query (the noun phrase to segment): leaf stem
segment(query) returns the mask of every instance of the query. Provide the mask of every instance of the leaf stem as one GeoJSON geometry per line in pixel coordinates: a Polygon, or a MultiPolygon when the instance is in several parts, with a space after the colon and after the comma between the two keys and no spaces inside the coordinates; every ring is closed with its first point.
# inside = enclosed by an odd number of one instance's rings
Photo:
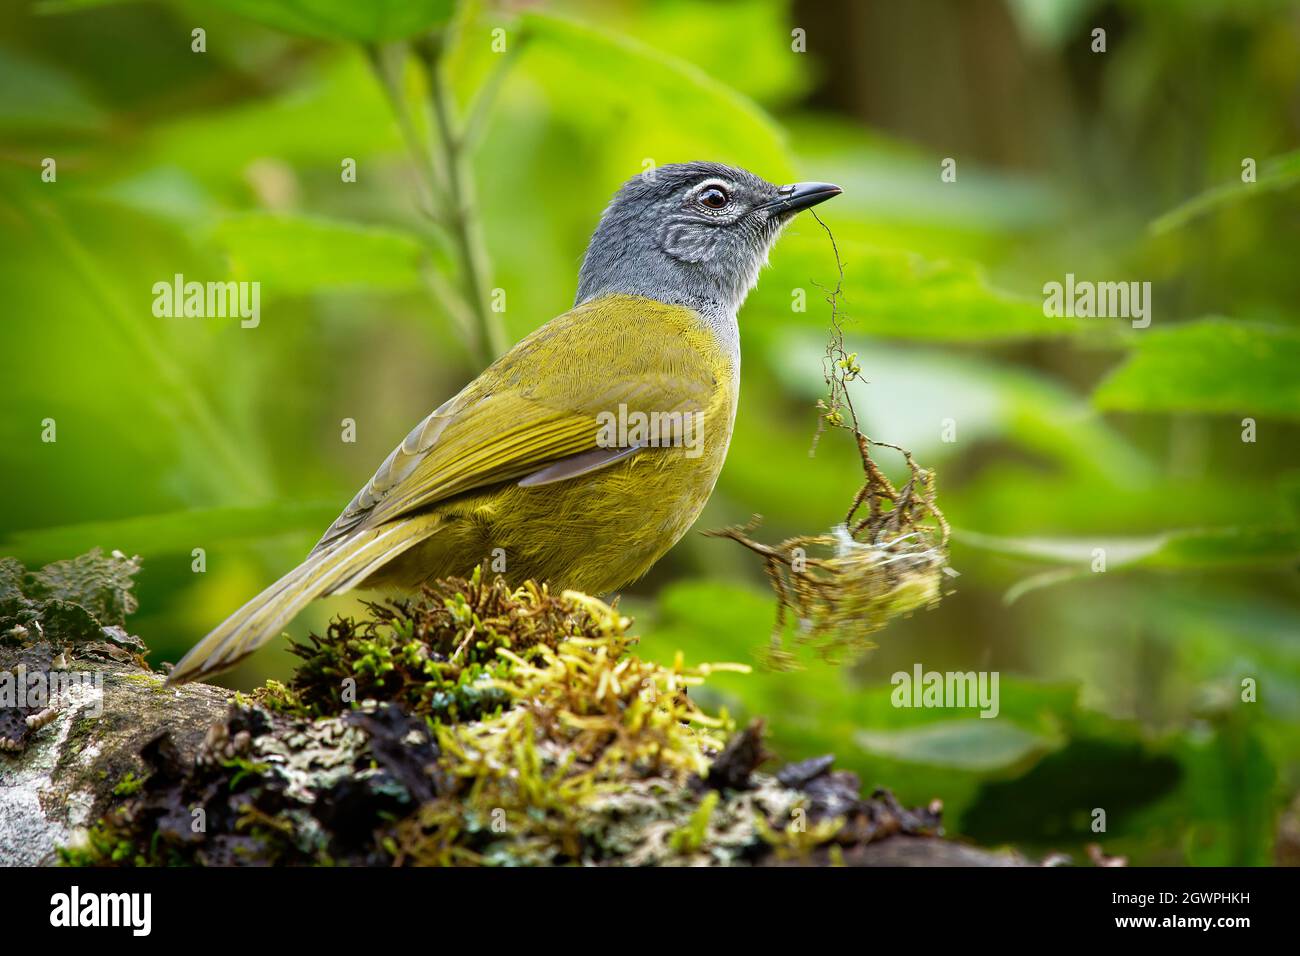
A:
{"type": "Polygon", "coordinates": [[[434,159],[423,137],[419,135],[408,109],[404,90],[402,65],[405,61],[406,49],[404,43],[385,47],[370,43],[364,48],[373,72],[386,95],[404,141],[416,161],[422,211],[436,223],[439,218],[440,199],[437,177],[434,168],[434,159]]]}
{"type": "Polygon", "coordinates": [[[430,129],[437,167],[443,174],[443,215],[452,239],[459,265],[463,296],[476,321],[476,340],[474,344],[481,360],[487,365],[505,351],[508,345],[501,316],[490,307],[487,283],[489,265],[480,221],[477,215],[474,187],[465,149],[465,140],[457,128],[451,94],[442,69],[445,38],[438,33],[417,40],[413,48],[426,76],[431,116],[430,129]]]}
{"type": "MultiPolygon", "coordinates": [[[[415,40],[412,45],[366,46],[366,51],[374,72],[386,94],[410,152],[416,161],[425,212],[447,237],[458,268],[461,289],[454,318],[468,329],[471,349],[483,365],[489,364],[507,349],[508,343],[500,315],[491,308],[487,280],[490,270],[481,224],[476,213],[473,181],[466,157],[477,139],[511,56],[499,63],[474,99],[468,124],[458,130],[451,93],[441,69],[447,42],[447,32],[438,32],[415,40]],[[428,140],[421,135],[407,106],[401,67],[408,52],[413,52],[424,71],[429,99],[428,140]]],[[[447,284],[434,280],[429,287],[445,304],[454,300],[447,284]]]]}

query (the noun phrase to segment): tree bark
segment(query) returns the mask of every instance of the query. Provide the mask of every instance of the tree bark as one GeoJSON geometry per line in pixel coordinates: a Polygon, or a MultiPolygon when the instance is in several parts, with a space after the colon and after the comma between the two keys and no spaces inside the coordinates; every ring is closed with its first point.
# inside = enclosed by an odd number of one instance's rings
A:
{"type": "MultiPolygon", "coordinates": [[[[224,717],[233,692],[209,685],[193,684],[178,688],[164,688],[162,677],[131,662],[107,661],[84,673],[99,677],[101,686],[73,685],[54,706],[58,709],[49,722],[33,730],[22,750],[0,753],[0,865],[46,865],[56,862],[56,847],[67,844],[75,830],[98,820],[113,802],[115,788],[131,774],[142,775],[145,771],[140,748],[163,731],[168,731],[182,753],[191,759],[212,724],[224,717]]],[[[12,670],[21,664],[19,651],[0,647],[0,670],[12,670]]]]}

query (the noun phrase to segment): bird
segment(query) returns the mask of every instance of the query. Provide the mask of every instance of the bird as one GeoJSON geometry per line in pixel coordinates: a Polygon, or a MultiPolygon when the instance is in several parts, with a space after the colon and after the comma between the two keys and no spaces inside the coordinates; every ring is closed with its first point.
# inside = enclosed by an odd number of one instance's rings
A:
{"type": "Polygon", "coordinates": [[[272,639],[313,599],[354,589],[407,593],[436,578],[468,575],[486,561],[501,559],[507,580],[546,582],[550,587],[609,595],[639,578],[690,528],[712,493],[725,459],[737,410],[740,366],[739,311],[784,226],[798,213],[843,192],[831,183],[803,182],[777,186],[735,165],[701,161],[661,165],[632,177],[617,190],[598,222],[581,263],[574,307],[533,331],[409,431],[300,564],[208,632],[169,672],[168,684],[183,684],[228,669],[272,639]]]}

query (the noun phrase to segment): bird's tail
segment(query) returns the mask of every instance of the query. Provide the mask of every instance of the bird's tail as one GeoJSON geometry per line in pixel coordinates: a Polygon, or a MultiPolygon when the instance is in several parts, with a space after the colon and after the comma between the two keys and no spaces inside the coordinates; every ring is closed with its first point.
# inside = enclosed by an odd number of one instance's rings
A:
{"type": "Polygon", "coordinates": [[[419,515],[356,532],[320,551],[312,553],[304,562],[243,606],[209,633],[185,655],[168,676],[167,683],[173,685],[185,683],[226,670],[281,633],[283,627],[315,598],[350,590],[402,553],[427,538],[437,529],[440,520],[434,515],[419,515]]]}

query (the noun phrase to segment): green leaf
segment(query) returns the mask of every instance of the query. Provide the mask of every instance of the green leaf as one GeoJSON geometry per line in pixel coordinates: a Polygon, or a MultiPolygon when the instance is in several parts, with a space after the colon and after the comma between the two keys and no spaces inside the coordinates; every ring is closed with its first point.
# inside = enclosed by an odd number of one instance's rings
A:
{"type": "MultiPolygon", "coordinates": [[[[398,40],[416,35],[446,24],[454,12],[455,0],[207,0],[207,4],[285,32],[322,39],[378,42],[398,40]]],[[[73,13],[80,10],[139,1],[135,0],[38,0],[35,6],[37,12],[45,14],[73,13]]]]}
{"type": "Polygon", "coordinates": [[[418,286],[425,249],[419,240],[405,232],[317,218],[252,213],[224,219],[214,230],[211,237],[229,256],[232,273],[238,278],[262,282],[266,294],[308,294],[322,289],[355,288],[402,290],[418,286]]]}
{"type": "Polygon", "coordinates": [[[785,38],[785,42],[705,43],[682,43],[680,38],[694,34],[699,30],[702,7],[696,1],[666,2],[623,8],[620,15],[608,22],[653,47],[670,51],[690,61],[713,77],[758,102],[798,102],[811,85],[813,77],[800,56],[791,56],[787,4],[768,0],[728,0],[725,12],[728,34],[735,37],[785,38]],[[635,20],[624,20],[624,16],[634,16],[635,20]]]}
{"type": "Polygon", "coordinates": [[[1300,331],[1281,327],[1239,323],[1215,317],[1146,332],[1125,339],[1135,348],[1133,354],[1098,386],[1092,398],[1095,405],[1104,410],[1142,412],[1195,412],[1300,418],[1300,331]]]}
{"type": "MultiPolygon", "coordinates": [[[[392,174],[382,164],[403,150],[402,137],[363,51],[345,46],[308,64],[298,83],[266,97],[242,100],[220,109],[187,112],[153,126],[139,156],[126,156],[129,172],[142,173],[159,167],[176,169],[209,189],[221,189],[241,199],[246,196],[248,167],[258,160],[273,157],[299,169],[328,167],[337,183],[342,157],[355,158],[364,178],[373,170],[376,178],[392,174]]],[[[391,192],[402,197],[403,208],[409,205],[408,192],[395,184],[391,192]]]]}
{"type": "Polygon", "coordinates": [[[1086,539],[1003,537],[954,529],[953,539],[963,545],[1011,557],[1062,564],[1066,566],[1022,580],[1007,592],[1004,599],[1009,605],[1031,591],[1091,574],[1096,549],[1104,549],[1106,572],[1131,569],[1186,571],[1228,567],[1266,566],[1300,560],[1300,529],[1261,527],[1229,527],[1175,530],[1143,537],[1086,539]]]}
{"type": "Polygon", "coordinates": [[[0,129],[7,131],[41,131],[98,132],[106,126],[106,117],[71,77],[57,69],[10,50],[0,50],[0,88],[12,91],[22,90],[21,95],[0,96],[0,129]]]}
{"type": "Polygon", "coordinates": [[[29,566],[82,553],[94,547],[151,557],[167,554],[188,553],[200,542],[209,550],[229,541],[263,540],[290,533],[315,532],[327,525],[338,513],[337,503],[282,502],[268,505],[190,510],[13,532],[0,542],[0,554],[17,557],[29,566]]]}
{"type": "Polygon", "coordinates": [[[977,718],[952,720],[899,730],[860,730],[854,736],[854,742],[867,751],[906,762],[936,766],[971,772],[986,773],[1018,767],[1034,760],[1053,749],[1054,742],[1006,720],[977,718]]]}
{"type": "Polygon", "coordinates": [[[999,242],[1054,226],[1067,212],[1060,188],[1021,171],[1014,174],[976,166],[972,160],[962,163],[960,190],[936,176],[934,157],[929,151],[821,114],[790,116],[790,136],[809,175],[841,186],[845,193],[817,212],[833,222],[854,219],[875,245],[953,254],[994,252],[999,242]]]}
{"type": "Polygon", "coordinates": [[[453,0],[209,0],[213,5],[285,32],[324,39],[372,42],[399,40],[442,26],[450,19],[454,6],[453,0]]]}
{"type": "MultiPolygon", "coordinates": [[[[204,448],[205,472],[217,497],[242,493],[257,499],[268,494],[269,475],[216,410],[211,396],[202,389],[172,341],[145,318],[150,311],[139,308],[141,287],[128,281],[136,263],[123,263],[119,248],[95,242],[105,224],[113,220],[99,204],[66,200],[56,205],[13,189],[6,196],[18,206],[18,221],[40,238],[31,247],[48,251],[50,260],[59,262],[58,281],[73,291],[73,300],[91,308],[100,325],[113,329],[113,338],[129,348],[134,358],[131,383],[151,381],[147,399],[177,430],[183,444],[198,443],[204,448]]],[[[178,248],[172,251],[171,262],[183,261],[184,247],[177,236],[178,248]]],[[[48,308],[49,292],[38,292],[41,308],[48,308]]],[[[73,393],[100,398],[91,390],[72,389],[73,393]]],[[[0,284],[11,290],[15,283],[0,284]]]]}
{"type": "Polygon", "coordinates": [[[1278,773],[1263,744],[1258,722],[1250,719],[1248,708],[1212,722],[1213,734],[1189,735],[1179,741],[1178,754],[1187,772],[1179,804],[1190,819],[1181,820],[1189,863],[1200,866],[1253,866],[1274,863],[1269,850],[1273,827],[1278,773]]]}
{"type": "MultiPolygon", "coordinates": [[[[1154,472],[1148,460],[1117,434],[1085,400],[1046,377],[1007,364],[921,347],[903,346],[856,336],[856,320],[849,330],[849,348],[860,356],[862,376],[849,387],[867,434],[904,446],[933,467],[935,459],[954,455],[954,442],[943,440],[942,422],[960,419],[962,443],[1004,439],[1074,466],[1080,473],[1131,483],[1149,479],[1154,472]]],[[[811,403],[825,394],[822,366],[826,333],[797,330],[773,335],[768,360],[787,390],[811,403]]]]}
{"type": "Polygon", "coordinates": [[[1058,850],[1074,850],[1073,844],[1093,841],[1097,836],[1091,828],[1094,808],[1107,808],[1107,845],[1122,834],[1145,831],[1141,817],[1179,784],[1180,764],[1158,745],[1145,743],[1137,726],[1086,713],[1072,730],[1069,742],[1014,779],[990,780],[982,785],[977,797],[961,818],[962,833],[982,843],[1031,842],[1058,850]]]}
{"type": "Polygon", "coordinates": [[[675,161],[713,159],[739,164],[771,179],[786,177],[790,167],[784,136],[778,124],[753,102],[687,62],[628,37],[559,17],[530,13],[521,18],[521,30],[529,37],[519,68],[543,90],[564,122],[599,141],[609,158],[617,160],[621,179],[640,171],[646,158],[659,165],[675,161]]]}
{"type": "Polygon", "coordinates": [[[118,6],[139,3],[143,0],[35,0],[32,5],[33,11],[38,14],[49,15],[72,13],[85,9],[91,9],[108,6],[118,6]]]}
{"type": "Polygon", "coordinates": [[[1300,181],[1300,149],[1272,158],[1259,166],[1255,183],[1248,183],[1238,180],[1213,187],[1171,209],[1150,223],[1149,228],[1152,233],[1161,234],[1177,229],[1208,211],[1218,207],[1242,201],[1260,194],[1284,189],[1300,181]]]}
{"type": "MultiPolygon", "coordinates": [[[[1018,295],[992,287],[976,263],[958,259],[933,259],[919,254],[855,240],[853,226],[837,220],[832,203],[822,214],[834,231],[845,269],[842,307],[852,319],[852,332],[893,338],[980,342],[1057,337],[1075,333],[1083,327],[1080,320],[1045,316],[1042,300],[1018,295]]],[[[833,288],[836,276],[835,260],[826,233],[808,216],[795,221],[772,255],[772,268],[758,285],[746,310],[762,309],[786,323],[793,319],[824,326],[828,312],[816,283],[833,288]],[[807,312],[791,312],[792,289],[802,289],[807,297],[807,312]]]]}

